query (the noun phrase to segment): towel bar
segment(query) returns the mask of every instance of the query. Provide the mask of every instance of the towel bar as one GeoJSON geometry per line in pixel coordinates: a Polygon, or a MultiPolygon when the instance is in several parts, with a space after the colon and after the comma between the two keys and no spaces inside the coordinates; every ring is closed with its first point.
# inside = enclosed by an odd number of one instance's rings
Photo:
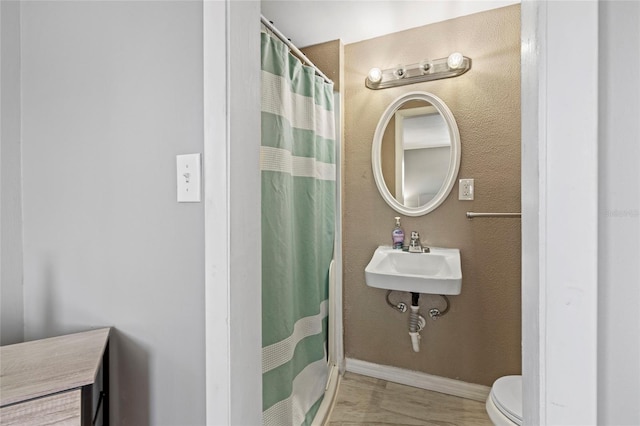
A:
{"type": "Polygon", "coordinates": [[[485,212],[481,213],[477,212],[466,212],[466,215],[469,219],[477,217],[506,217],[519,218],[521,217],[521,213],[493,213],[485,212]]]}

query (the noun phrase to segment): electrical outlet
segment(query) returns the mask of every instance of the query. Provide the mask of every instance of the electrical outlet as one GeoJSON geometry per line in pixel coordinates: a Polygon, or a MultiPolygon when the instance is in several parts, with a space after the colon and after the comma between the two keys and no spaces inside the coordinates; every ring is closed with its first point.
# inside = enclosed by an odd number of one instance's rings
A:
{"type": "Polygon", "coordinates": [[[474,179],[459,179],[459,200],[474,200],[474,179]]]}

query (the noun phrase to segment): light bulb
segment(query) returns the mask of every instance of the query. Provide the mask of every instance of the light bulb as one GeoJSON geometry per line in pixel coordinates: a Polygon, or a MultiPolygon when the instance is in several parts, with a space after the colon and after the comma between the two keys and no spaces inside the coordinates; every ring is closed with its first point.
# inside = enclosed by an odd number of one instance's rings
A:
{"type": "Polygon", "coordinates": [[[381,81],[382,77],[382,73],[381,69],[377,68],[373,68],[369,71],[367,79],[372,83],[378,83],[381,81]]]}
{"type": "Polygon", "coordinates": [[[462,54],[458,52],[455,52],[450,55],[449,56],[447,60],[447,65],[452,69],[456,69],[460,68],[463,64],[464,58],[462,54]]]}

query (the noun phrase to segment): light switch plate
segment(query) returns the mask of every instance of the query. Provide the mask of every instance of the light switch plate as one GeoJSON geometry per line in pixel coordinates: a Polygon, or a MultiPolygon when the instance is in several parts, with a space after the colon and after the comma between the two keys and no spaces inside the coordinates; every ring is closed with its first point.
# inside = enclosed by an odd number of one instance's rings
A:
{"type": "Polygon", "coordinates": [[[176,155],[177,175],[177,202],[201,202],[201,155],[199,154],[176,155]]]}
{"type": "Polygon", "coordinates": [[[474,200],[474,179],[459,179],[459,200],[474,200]]]}

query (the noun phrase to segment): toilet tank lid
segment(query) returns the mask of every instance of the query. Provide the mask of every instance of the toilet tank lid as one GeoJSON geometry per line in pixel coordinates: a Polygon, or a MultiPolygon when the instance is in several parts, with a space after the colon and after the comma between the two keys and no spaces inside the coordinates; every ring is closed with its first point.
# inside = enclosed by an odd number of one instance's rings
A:
{"type": "Polygon", "coordinates": [[[502,377],[496,380],[491,389],[491,397],[498,409],[503,412],[506,416],[515,420],[519,420],[518,424],[520,424],[522,420],[522,376],[518,375],[502,377]]]}

